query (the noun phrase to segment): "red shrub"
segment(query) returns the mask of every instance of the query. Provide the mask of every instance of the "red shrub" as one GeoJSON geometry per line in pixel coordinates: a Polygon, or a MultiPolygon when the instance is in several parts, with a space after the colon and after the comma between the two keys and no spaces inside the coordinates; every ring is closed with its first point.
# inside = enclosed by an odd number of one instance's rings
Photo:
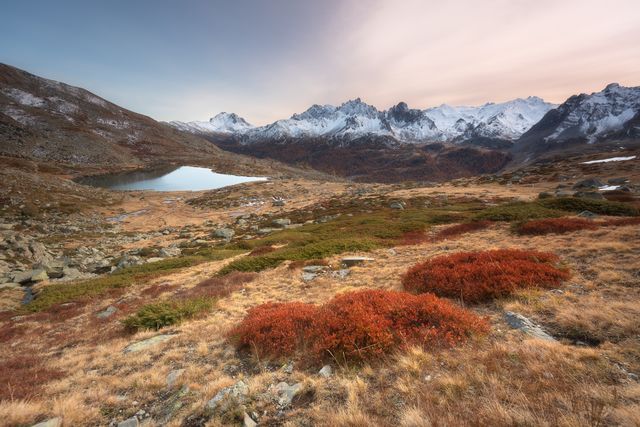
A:
{"type": "Polygon", "coordinates": [[[454,238],[466,233],[483,230],[491,226],[494,223],[491,221],[483,220],[481,221],[476,221],[465,223],[458,224],[447,227],[439,231],[434,237],[434,241],[437,241],[454,238]]]}
{"type": "Polygon", "coordinates": [[[432,295],[414,295],[404,292],[377,290],[366,290],[342,294],[320,307],[297,302],[287,303],[268,303],[252,309],[240,325],[231,332],[231,336],[235,337],[240,348],[247,348],[272,357],[288,357],[298,353],[309,356],[313,360],[336,358],[341,361],[358,361],[369,360],[411,344],[427,346],[450,346],[464,341],[473,333],[486,333],[489,327],[487,322],[470,312],[432,295]]]}
{"type": "Polygon", "coordinates": [[[463,342],[474,333],[486,333],[489,327],[487,322],[473,313],[430,294],[414,295],[404,292],[377,290],[367,290],[347,293],[337,296],[320,308],[314,323],[313,338],[314,342],[313,349],[316,356],[320,358],[334,357],[340,360],[360,360],[372,359],[408,345],[422,345],[426,347],[435,347],[450,346],[463,342]]]}
{"type": "Polygon", "coordinates": [[[631,217],[629,218],[618,218],[607,220],[601,223],[599,223],[599,225],[604,226],[619,226],[636,225],[640,225],[640,217],[631,217]]]}
{"type": "Polygon", "coordinates": [[[418,293],[431,292],[439,296],[454,298],[460,298],[465,302],[478,302],[506,296],[519,289],[533,287],[554,288],[570,276],[567,271],[556,268],[555,263],[559,260],[554,254],[531,251],[505,249],[480,252],[464,252],[437,257],[416,265],[407,271],[402,278],[404,289],[418,293]]]}
{"type": "Polygon", "coordinates": [[[417,231],[412,231],[404,233],[401,238],[399,244],[404,245],[415,245],[423,243],[429,240],[429,238],[425,232],[421,230],[415,230],[417,231]]]}
{"type": "Polygon", "coordinates": [[[0,400],[27,399],[36,397],[40,392],[42,387],[49,381],[63,377],[62,372],[45,367],[45,363],[43,359],[32,355],[25,355],[0,361],[0,400]]]}
{"type": "Polygon", "coordinates": [[[311,331],[311,326],[318,310],[314,305],[297,302],[287,303],[266,303],[251,309],[241,323],[229,335],[237,337],[237,343],[240,348],[244,347],[256,351],[261,355],[267,355],[277,357],[290,355],[298,349],[303,349],[311,331]]]}
{"type": "Polygon", "coordinates": [[[532,220],[519,225],[516,229],[517,233],[523,235],[541,235],[553,233],[558,234],[588,229],[591,230],[598,228],[598,224],[586,219],[578,218],[546,218],[548,219],[532,220]]]}

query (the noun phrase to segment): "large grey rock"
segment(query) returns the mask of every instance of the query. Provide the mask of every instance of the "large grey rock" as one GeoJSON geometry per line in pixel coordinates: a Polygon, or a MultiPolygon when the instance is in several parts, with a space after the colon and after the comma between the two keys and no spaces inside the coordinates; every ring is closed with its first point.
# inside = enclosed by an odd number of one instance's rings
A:
{"type": "Polygon", "coordinates": [[[574,189],[596,189],[601,187],[605,185],[604,183],[597,178],[589,178],[584,180],[580,181],[573,186],[574,189]]]}
{"type": "Polygon", "coordinates": [[[28,271],[16,271],[12,272],[9,276],[13,282],[23,284],[28,283],[32,280],[31,279],[33,273],[32,269],[28,271]]]}
{"type": "Polygon", "coordinates": [[[274,220],[273,223],[274,224],[280,227],[284,228],[289,225],[291,224],[291,220],[287,218],[280,218],[274,220]]]}
{"type": "Polygon", "coordinates": [[[213,236],[219,238],[223,238],[227,240],[230,240],[235,234],[234,230],[227,228],[221,228],[214,230],[213,235],[213,236]]]}
{"type": "Polygon", "coordinates": [[[613,185],[621,185],[625,184],[629,182],[629,179],[626,177],[618,177],[616,178],[612,178],[607,180],[608,184],[613,185]]]}
{"type": "Polygon", "coordinates": [[[181,255],[181,249],[177,247],[166,247],[159,250],[159,256],[164,258],[171,257],[176,257],[180,255],[181,255]]]}
{"type": "Polygon", "coordinates": [[[272,202],[272,206],[277,207],[281,207],[285,206],[286,201],[280,198],[274,198],[272,202]]]}
{"type": "Polygon", "coordinates": [[[504,315],[506,320],[510,327],[520,330],[525,333],[532,336],[543,340],[552,341],[557,341],[553,337],[543,330],[540,326],[536,324],[526,317],[520,314],[513,312],[507,311],[504,315]]]}
{"type": "Polygon", "coordinates": [[[175,335],[160,334],[141,341],[130,344],[124,349],[124,353],[132,353],[136,352],[143,351],[151,347],[174,338],[175,335]]]}
{"type": "Polygon", "coordinates": [[[96,314],[96,317],[101,319],[105,319],[111,316],[117,312],[119,310],[114,306],[108,306],[106,309],[96,314]]]}
{"type": "Polygon", "coordinates": [[[47,272],[43,269],[40,269],[36,270],[32,270],[32,272],[30,280],[33,282],[39,282],[44,281],[49,279],[47,272]]]}
{"type": "Polygon", "coordinates": [[[55,417],[39,423],[33,425],[32,427],[60,427],[62,424],[62,418],[58,417],[55,417]]]}
{"type": "Polygon", "coordinates": [[[34,268],[39,269],[44,269],[47,273],[50,278],[59,278],[63,277],[64,273],[65,261],[62,259],[57,259],[38,263],[34,265],[34,268]]]}
{"type": "Polygon", "coordinates": [[[243,403],[249,391],[248,386],[242,380],[231,386],[226,387],[221,390],[211,399],[207,402],[206,407],[208,410],[213,411],[225,412],[233,403],[243,403]]]}
{"type": "Polygon", "coordinates": [[[132,417],[117,424],[119,425],[116,426],[121,427],[135,427],[139,426],[139,423],[137,417],[133,416],[135,417],[132,417]]]}
{"type": "Polygon", "coordinates": [[[393,202],[388,206],[392,209],[403,210],[405,209],[405,205],[404,202],[398,201],[394,202],[393,202]]]}
{"type": "Polygon", "coordinates": [[[281,382],[275,386],[273,390],[278,397],[278,403],[281,407],[285,407],[290,405],[295,396],[301,391],[303,387],[302,383],[297,383],[290,386],[290,385],[285,382],[281,382]]]}

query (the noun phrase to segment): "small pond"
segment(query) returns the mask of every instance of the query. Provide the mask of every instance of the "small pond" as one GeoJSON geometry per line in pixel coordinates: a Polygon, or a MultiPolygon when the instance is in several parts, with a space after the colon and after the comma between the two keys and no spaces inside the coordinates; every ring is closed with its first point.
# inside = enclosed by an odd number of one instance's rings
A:
{"type": "Polygon", "coordinates": [[[266,177],[247,177],[216,173],[207,168],[187,166],[172,166],[167,167],[112,174],[78,178],[77,183],[114,190],[143,190],[166,191],[196,191],[214,189],[237,184],[256,181],[265,181],[266,177]]]}

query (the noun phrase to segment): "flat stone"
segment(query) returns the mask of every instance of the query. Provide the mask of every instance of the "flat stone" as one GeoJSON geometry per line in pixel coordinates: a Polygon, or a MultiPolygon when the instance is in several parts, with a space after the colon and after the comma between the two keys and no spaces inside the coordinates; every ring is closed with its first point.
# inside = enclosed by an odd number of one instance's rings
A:
{"type": "Polygon", "coordinates": [[[347,267],[349,267],[363,264],[367,262],[374,261],[374,259],[373,258],[365,257],[345,257],[341,259],[341,263],[347,267]]]}
{"type": "Polygon", "coordinates": [[[318,274],[315,273],[303,272],[301,275],[302,280],[305,282],[309,282],[313,280],[318,277],[318,274]]]}
{"type": "Polygon", "coordinates": [[[96,314],[96,318],[97,317],[101,319],[105,319],[111,316],[117,312],[119,310],[114,306],[108,306],[106,309],[96,314]]]}
{"type": "Polygon", "coordinates": [[[31,281],[31,277],[33,273],[32,271],[26,271],[24,272],[18,271],[11,273],[10,278],[11,278],[13,282],[22,284],[27,283],[31,281]]]}
{"type": "Polygon", "coordinates": [[[49,419],[45,421],[36,424],[31,427],[60,427],[62,424],[62,420],[59,416],[55,418],[49,419]]]}
{"type": "Polygon", "coordinates": [[[546,332],[538,325],[531,321],[531,320],[520,314],[508,311],[504,315],[506,320],[510,327],[520,330],[525,333],[532,336],[543,340],[552,341],[557,341],[553,337],[546,332]]]}
{"type": "Polygon", "coordinates": [[[117,427],[135,427],[139,426],[139,424],[138,420],[135,416],[133,417],[132,417],[119,423],[118,423],[117,427]]]}
{"type": "Polygon", "coordinates": [[[148,348],[171,339],[174,338],[175,335],[160,334],[141,341],[130,344],[124,349],[124,353],[132,353],[142,351],[148,349],[148,348]]]}

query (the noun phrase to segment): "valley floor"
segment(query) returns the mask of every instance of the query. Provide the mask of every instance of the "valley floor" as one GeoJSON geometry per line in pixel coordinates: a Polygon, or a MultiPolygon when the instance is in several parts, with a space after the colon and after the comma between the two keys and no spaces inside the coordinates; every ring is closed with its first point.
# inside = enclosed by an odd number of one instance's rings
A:
{"type": "MultiPolygon", "coordinates": [[[[0,425],[20,426],[53,419],[65,426],[88,425],[167,425],[171,426],[226,425],[345,426],[527,425],[570,426],[640,426],[640,226],[636,223],[556,234],[520,235],[513,230],[518,221],[530,219],[531,212],[549,208],[538,205],[537,194],[564,188],[586,177],[614,178],[624,175],[637,185],[640,169],[634,161],[623,165],[602,164],[534,170],[515,176],[461,180],[435,185],[386,185],[283,179],[198,193],[102,192],[92,194],[80,186],[69,186],[87,206],[69,214],[35,213],[28,219],[12,210],[4,212],[3,240],[7,246],[20,234],[30,246],[36,240],[52,258],[63,254],[76,263],[80,275],[70,283],[51,278],[34,284],[35,301],[22,306],[23,288],[0,288],[0,425]],[[481,304],[454,301],[489,320],[491,332],[452,349],[411,347],[359,366],[336,359],[320,374],[323,363],[310,363],[300,354],[288,360],[269,360],[255,351],[237,351],[227,334],[251,308],[268,301],[323,304],[339,293],[368,288],[402,290],[401,276],[410,266],[438,255],[502,248],[530,249],[556,253],[572,277],[557,289],[533,289],[481,304]],[[157,330],[127,329],[122,323],[146,306],[201,295],[202,288],[216,286],[214,305],[188,318],[157,330]],[[443,239],[437,237],[444,228],[483,217],[494,220],[487,228],[443,239]],[[508,324],[506,312],[520,313],[554,338],[541,339],[508,324]],[[242,398],[232,404],[206,408],[209,402],[228,386],[242,398]],[[344,269],[340,260],[347,255],[373,258],[362,264],[344,269]],[[495,211],[516,200],[516,217],[502,218],[495,211]],[[341,250],[329,245],[345,239],[359,244],[341,250]],[[272,262],[268,252],[284,256],[265,269],[258,262],[272,262]],[[420,233],[404,233],[405,226],[420,224],[420,233]],[[321,257],[299,255],[313,246],[321,257]],[[100,266],[118,268],[111,274],[100,273],[100,266]],[[320,265],[310,276],[304,266],[320,265]],[[302,252],[286,252],[287,245],[302,252]],[[284,207],[272,201],[284,198],[284,207]]],[[[23,253],[12,247],[12,256],[5,256],[4,262],[28,265],[23,253]]],[[[635,191],[625,206],[640,207],[635,191]]],[[[4,198],[20,197],[15,189],[4,198]]],[[[565,212],[563,216],[574,217],[581,212],[565,212]]],[[[597,220],[614,218],[604,212],[597,220]]]]}

